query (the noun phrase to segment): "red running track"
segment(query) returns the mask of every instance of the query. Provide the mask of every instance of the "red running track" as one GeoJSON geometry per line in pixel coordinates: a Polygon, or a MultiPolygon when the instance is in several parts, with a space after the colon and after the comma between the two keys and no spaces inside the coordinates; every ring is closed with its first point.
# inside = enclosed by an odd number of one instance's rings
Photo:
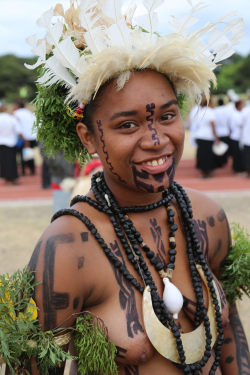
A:
{"type": "MultiPolygon", "coordinates": [[[[176,179],[181,185],[202,191],[211,192],[221,192],[250,191],[250,178],[247,178],[241,175],[234,175],[232,171],[230,162],[223,168],[217,169],[214,174],[214,177],[205,179],[201,179],[199,176],[199,172],[195,167],[195,159],[189,159],[187,160],[182,160],[177,168],[176,179]]],[[[52,194],[51,190],[45,190],[41,188],[41,167],[36,166],[36,176],[24,176],[20,177],[20,184],[15,186],[11,185],[6,185],[4,180],[0,178],[0,202],[9,201],[30,200],[34,201],[47,200],[52,200],[52,194]]]]}

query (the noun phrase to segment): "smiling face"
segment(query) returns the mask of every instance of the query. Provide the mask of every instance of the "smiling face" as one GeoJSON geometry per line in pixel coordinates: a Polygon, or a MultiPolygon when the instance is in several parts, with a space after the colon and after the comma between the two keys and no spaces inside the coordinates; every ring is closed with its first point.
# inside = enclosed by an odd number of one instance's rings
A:
{"type": "Polygon", "coordinates": [[[183,149],[184,131],[176,96],[169,82],[162,74],[151,71],[140,71],[132,74],[130,79],[121,91],[117,91],[114,80],[103,90],[98,108],[93,115],[94,136],[90,136],[83,124],[78,124],[78,133],[83,143],[90,153],[97,152],[103,164],[106,182],[115,195],[126,196],[131,193],[135,196],[143,194],[147,195],[154,193],[158,194],[169,186],[173,179],[176,167],[181,157],[183,149]]]}

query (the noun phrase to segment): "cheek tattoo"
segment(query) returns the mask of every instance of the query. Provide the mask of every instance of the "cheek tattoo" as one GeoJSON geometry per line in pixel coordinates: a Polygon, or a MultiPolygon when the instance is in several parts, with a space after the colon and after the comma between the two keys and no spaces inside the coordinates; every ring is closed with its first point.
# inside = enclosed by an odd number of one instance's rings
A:
{"type": "Polygon", "coordinates": [[[107,152],[105,143],[104,138],[104,132],[102,127],[102,123],[101,120],[97,120],[97,124],[98,130],[100,134],[100,140],[102,144],[102,150],[106,158],[106,161],[109,167],[109,168],[113,175],[117,176],[120,181],[121,182],[126,184],[126,183],[114,170],[114,168],[111,163],[109,159],[109,157],[108,152],[107,152]]]}
{"type": "Polygon", "coordinates": [[[175,174],[176,167],[175,166],[175,159],[174,157],[171,165],[167,170],[166,172],[169,178],[169,184],[170,186],[173,182],[175,174]]]}
{"type": "Polygon", "coordinates": [[[152,140],[154,141],[154,145],[160,145],[160,140],[158,136],[157,130],[153,127],[153,116],[154,114],[155,104],[153,103],[146,105],[146,112],[151,114],[146,116],[146,120],[148,123],[148,127],[149,129],[152,133],[152,140]]]}

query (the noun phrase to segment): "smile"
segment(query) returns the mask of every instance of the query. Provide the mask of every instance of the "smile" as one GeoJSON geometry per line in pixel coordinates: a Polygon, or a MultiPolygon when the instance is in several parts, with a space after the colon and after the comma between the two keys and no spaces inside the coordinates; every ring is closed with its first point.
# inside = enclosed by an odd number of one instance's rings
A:
{"type": "Polygon", "coordinates": [[[169,154],[169,156],[162,156],[158,158],[141,162],[142,163],[137,163],[137,166],[141,166],[143,169],[145,171],[151,174],[156,174],[161,173],[166,171],[170,165],[172,160],[172,158],[169,154]]]}
{"type": "Polygon", "coordinates": [[[165,158],[156,159],[149,161],[148,161],[144,164],[151,166],[157,166],[162,165],[166,162],[167,158],[168,157],[163,157],[165,158]]]}

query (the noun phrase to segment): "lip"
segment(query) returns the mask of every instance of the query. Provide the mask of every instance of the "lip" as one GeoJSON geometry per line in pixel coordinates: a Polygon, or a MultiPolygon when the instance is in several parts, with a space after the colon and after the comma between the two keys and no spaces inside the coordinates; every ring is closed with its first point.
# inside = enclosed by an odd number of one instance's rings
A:
{"type": "Polygon", "coordinates": [[[139,163],[136,163],[137,167],[139,166],[142,169],[147,172],[151,174],[158,174],[166,171],[170,165],[172,160],[172,155],[164,155],[166,156],[162,156],[149,159],[139,163]],[[165,158],[166,159],[164,163],[160,165],[153,166],[146,164],[149,161],[161,159],[161,158],[165,158]]]}

